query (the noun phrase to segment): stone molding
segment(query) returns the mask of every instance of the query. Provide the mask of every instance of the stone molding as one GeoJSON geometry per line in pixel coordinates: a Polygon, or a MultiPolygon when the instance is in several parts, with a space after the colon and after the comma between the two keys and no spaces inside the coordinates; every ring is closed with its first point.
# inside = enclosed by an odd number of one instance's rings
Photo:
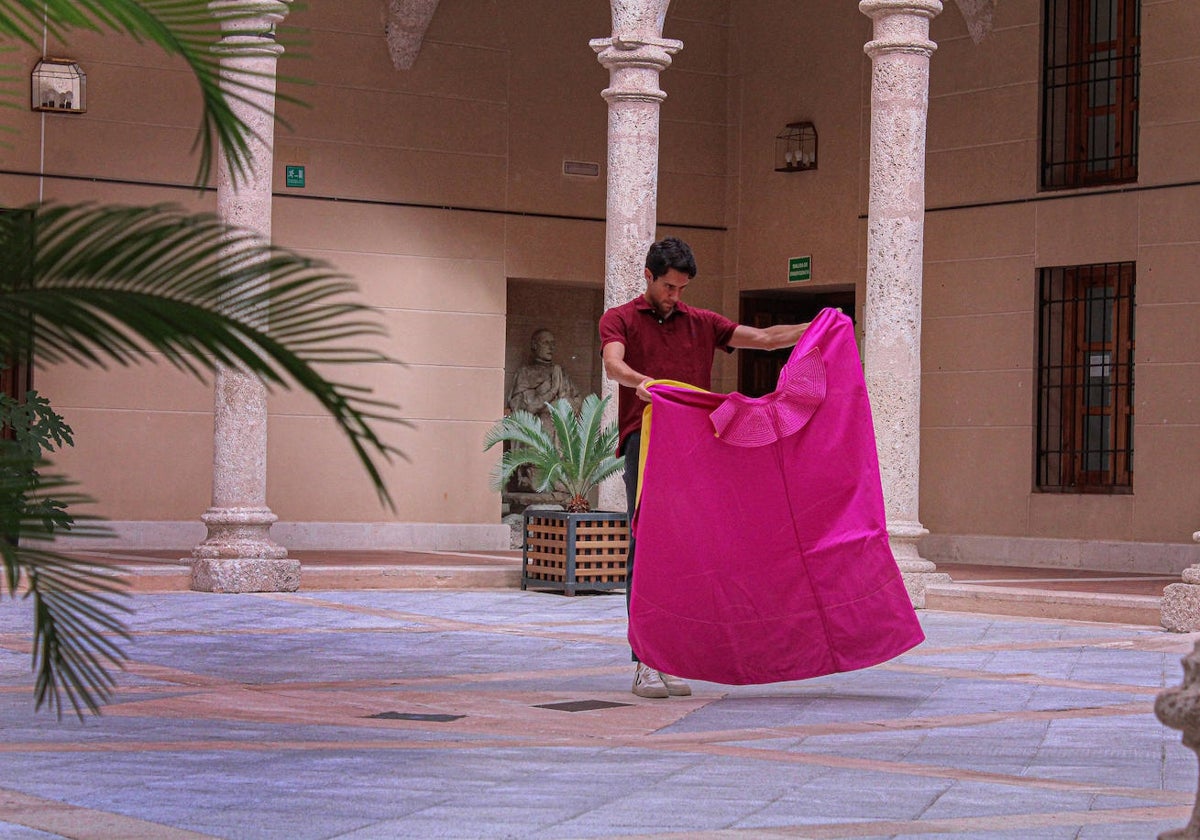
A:
{"type": "Polygon", "coordinates": [[[934,533],[924,538],[920,544],[922,555],[938,563],[964,563],[982,565],[1021,566],[1099,571],[1132,572],[1167,575],[1180,575],[1191,566],[1200,562],[1200,545],[1181,543],[1041,538],[1033,537],[934,533]]]}
{"type": "MultiPolygon", "coordinates": [[[[510,549],[511,530],[503,523],[369,522],[325,521],[321,522],[278,522],[272,526],[272,534],[294,551],[495,551],[510,549]]],[[[113,536],[102,538],[87,538],[65,534],[57,538],[54,545],[57,550],[118,552],[125,551],[171,551],[186,554],[204,538],[206,529],[202,522],[191,520],[137,521],[105,521],[113,536]]]]}

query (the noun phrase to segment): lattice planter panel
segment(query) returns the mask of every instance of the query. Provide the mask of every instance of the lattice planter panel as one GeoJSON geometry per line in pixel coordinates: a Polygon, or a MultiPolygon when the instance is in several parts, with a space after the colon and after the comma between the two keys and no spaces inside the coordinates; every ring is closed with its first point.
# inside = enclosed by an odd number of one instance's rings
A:
{"type": "Polygon", "coordinates": [[[522,560],[521,588],[561,590],[565,595],[572,595],[579,591],[625,589],[628,540],[627,517],[625,513],[605,512],[571,513],[559,510],[527,509],[524,514],[524,544],[522,560]]]}

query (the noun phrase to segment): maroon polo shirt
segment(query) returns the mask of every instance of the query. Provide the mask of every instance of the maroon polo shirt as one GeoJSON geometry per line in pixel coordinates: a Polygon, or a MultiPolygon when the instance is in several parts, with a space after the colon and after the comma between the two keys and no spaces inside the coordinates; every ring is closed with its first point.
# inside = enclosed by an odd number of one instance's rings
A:
{"type": "MultiPolygon", "coordinates": [[[[678,303],[670,316],[663,321],[642,295],[627,303],[607,310],[599,321],[601,348],[615,341],[625,345],[624,361],[634,370],[656,379],[671,379],[710,390],[713,359],[717,349],[733,352],[728,345],[737,324],[719,313],[678,303]]],[[[622,385],[618,387],[619,452],[629,435],[640,430],[645,403],[637,397],[636,390],[622,385]]]]}

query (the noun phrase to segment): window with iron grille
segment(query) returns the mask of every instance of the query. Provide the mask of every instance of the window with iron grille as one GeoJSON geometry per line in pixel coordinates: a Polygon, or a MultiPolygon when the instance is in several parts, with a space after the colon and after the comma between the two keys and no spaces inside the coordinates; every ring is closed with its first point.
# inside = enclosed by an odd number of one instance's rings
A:
{"type": "Polygon", "coordinates": [[[1137,177],[1138,110],[1140,58],[1140,0],[1045,0],[1043,63],[1041,188],[1055,189],[1134,181],[1137,177]]]}
{"type": "Polygon", "coordinates": [[[1135,263],[1126,262],[1040,269],[1037,448],[1037,489],[1049,492],[1127,493],[1132,491],[1134,392],[1134,305],[1135,263]]]}

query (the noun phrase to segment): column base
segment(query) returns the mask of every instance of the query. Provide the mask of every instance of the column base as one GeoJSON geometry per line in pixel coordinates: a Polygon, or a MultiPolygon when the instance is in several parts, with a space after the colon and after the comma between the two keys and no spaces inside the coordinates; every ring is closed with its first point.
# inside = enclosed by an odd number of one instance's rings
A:
{"type": "Polygon", "coordinates": [[[190,589],[197,591],[232,593],[297,591],[300,584],[300,562],[287,557],[287,550],[272,540],[268,531],[277,518],[267,507],[245,507],[241,508],[212,508],[201,517],[208,529],[208,537],[192,550],[190,589]]]}
{"type": "Polygon", "coordinates": [[[190,588],[194,591],[221,593],[280,592],[293,592],[299,590],[301,579],[301,565],[298,560],[289,558],[192,558],[191,563],[191,575],[190,588]]]}
{"type": "Polygon", "coordinates": [[[897,560],[903,582],[915,609],[923,609],[925,605],[925,595],[927,587],[932,584],[942,584],[952,582],[951,575],[935,571],[936,567],[931,561],[919,560],[897,560]]]}
{"type": "Polygon", "coordinates": [[[907,591],[914,607],[918,609],[924,608],[926,588],[932,584],[951,583],[951,578],[948,574],[936,572],[936,564],[921,557],[917,549],[917,542],[929,533],[919,522],[889,522],[887,527],[889,535],[889,541],[907,591]]]}

